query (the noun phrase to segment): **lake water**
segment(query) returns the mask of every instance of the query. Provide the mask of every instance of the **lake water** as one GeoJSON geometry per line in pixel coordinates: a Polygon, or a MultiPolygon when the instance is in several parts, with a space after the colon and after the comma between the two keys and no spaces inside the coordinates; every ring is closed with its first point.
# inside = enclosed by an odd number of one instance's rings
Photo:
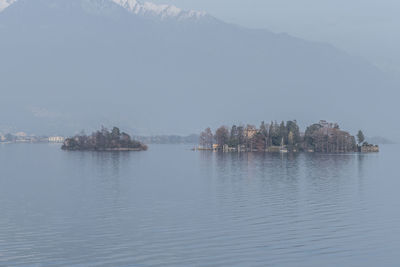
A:
{"type": "Polygon", "coordinates": [[[379,154],[242,154],[224,154],[190,151],[188,146],[172,145],[152,145],[147,152],[102,153],[61,151],[58,145],[40,144],[0,144],[0,266],[276,266],[400,266],[400,176],[398,170],[400,164],[397,146],[383,146],[379,154]]]}

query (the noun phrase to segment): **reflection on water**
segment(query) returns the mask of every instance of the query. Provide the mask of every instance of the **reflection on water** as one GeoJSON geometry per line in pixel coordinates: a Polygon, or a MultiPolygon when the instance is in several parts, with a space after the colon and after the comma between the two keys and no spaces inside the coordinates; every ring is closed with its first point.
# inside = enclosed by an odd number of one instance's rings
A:
{"type": "Polygon", "coordinates": [[[288,154],[191,152],[186,146],[153,146],[148,152],[103,152],[65,152],[52,145],[23,145],[0,146],[0,265],[11,266],[295,266],[399,266],[397,252],[400,247],[400,222],[398,189],[400,184],[397,173],[396,146],[383,147],[381,154],[288,154]]]}

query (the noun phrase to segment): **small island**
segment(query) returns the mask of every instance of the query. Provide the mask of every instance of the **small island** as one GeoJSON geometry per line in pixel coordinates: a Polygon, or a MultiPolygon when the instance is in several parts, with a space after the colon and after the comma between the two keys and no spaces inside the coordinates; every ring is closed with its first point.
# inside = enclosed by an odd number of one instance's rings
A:
{"type": "Polygon", "coordinates": [[[67,138],[64,142],[62,146],[62,150],[75,151],[144,151],[148,149],[148,147],[142,143],[138,141],[132,139],[128,134],[123,132],[121,133],[119,128],[114,127],[111,132],[107,129],[103,128],[99,131],[97,131],[88,136],[84,134],[77,135],[71,138],[67,138]]]}
{"type": "Polygon", "coordinates": [[[362,130],[357,133],[357,139],[348,132],[341,130],[337,123],[332,123],[322,120],[318,123],[313,124],[306,128],[305,132],[301,132],[296,120],[278,123],[273,121],[269,124],[262,122],[259,128],[253,125],[241,126],[234,125],[230,128],[223,126],[219,127],[214,134],[209,127],[200,134],[199,145],[193,150],[206,150],[228,152],[279,152],[283,153],[292,152],[302,152],[337,153],[360,152],[364,153],[373,152],[379,152],[379,146],[366,143],[362,130]]]}

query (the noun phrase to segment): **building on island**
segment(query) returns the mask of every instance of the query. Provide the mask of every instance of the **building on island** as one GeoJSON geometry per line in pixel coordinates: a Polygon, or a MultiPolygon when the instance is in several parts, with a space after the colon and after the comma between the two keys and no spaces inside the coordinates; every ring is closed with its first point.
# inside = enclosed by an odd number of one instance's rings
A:
{"type": "Polygon", "coordinates": [[[252,138],[256,135],[258,131],[256,127],[252,125],[248,125],[245,130],[245,136],[247,139],[251,139],[252,138]]]}

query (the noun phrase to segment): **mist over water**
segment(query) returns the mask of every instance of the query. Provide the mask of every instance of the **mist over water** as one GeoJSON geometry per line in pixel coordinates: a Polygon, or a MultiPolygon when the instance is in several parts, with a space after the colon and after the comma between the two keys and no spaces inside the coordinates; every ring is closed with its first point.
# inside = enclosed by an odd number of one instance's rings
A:
{"type": "Polygon", "coordinates": [[[0,145],[0,265],[13,266],[250,266],[398,266],[398,251],[400,247],[400,221],[398,193],[400,182],[396,174],[398,146],[382,146],[380,154],[276,154],[191,152],[187,146],[155,145],[147,152],[127,153],[63,152],[58,145],[36,144],[0,145]]]}

